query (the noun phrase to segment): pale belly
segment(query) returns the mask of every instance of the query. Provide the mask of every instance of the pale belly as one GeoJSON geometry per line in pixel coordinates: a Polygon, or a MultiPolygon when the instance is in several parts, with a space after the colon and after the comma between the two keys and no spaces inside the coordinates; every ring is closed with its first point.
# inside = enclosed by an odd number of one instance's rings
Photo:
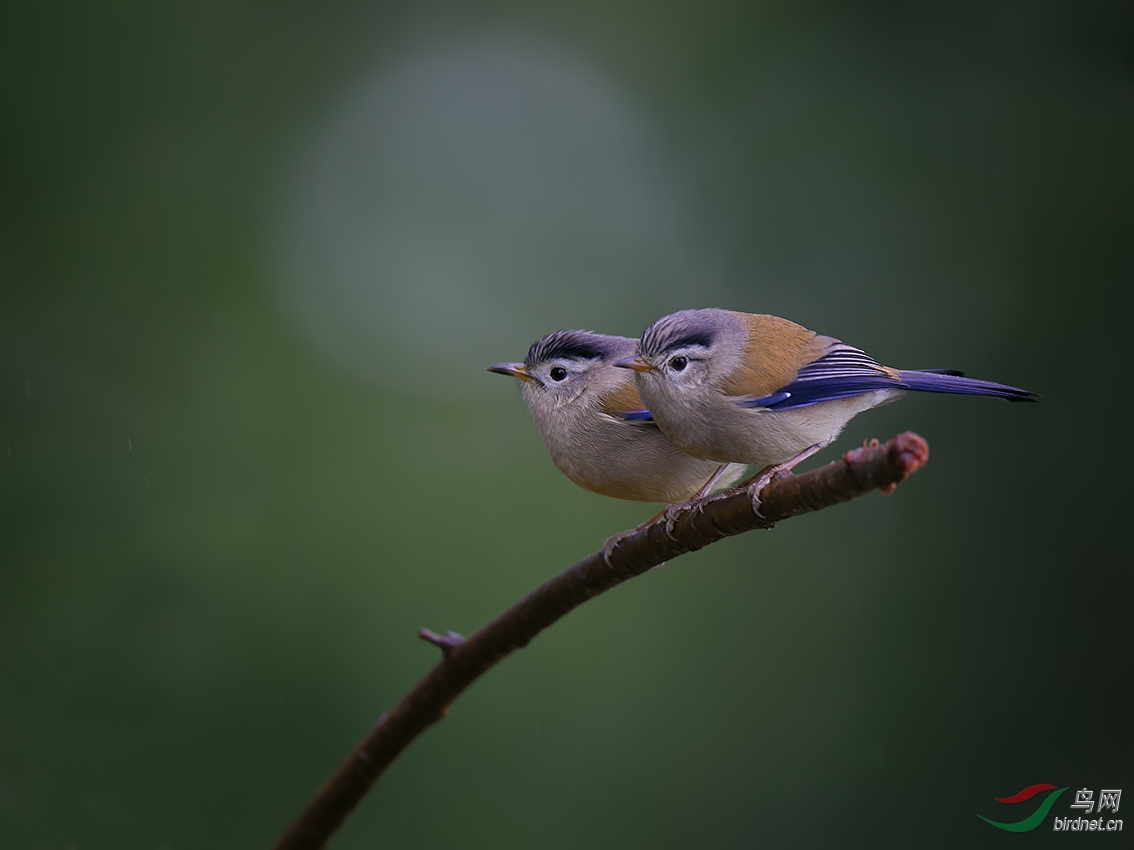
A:
{"type": "Polygon", "coordinates": [[[856,414],[902,396],[902,392],[886,390],[787,410],[748,409],[727,400],[711,410],[695,413],[684,411],[677,424],[670,418],[664,423],[668,437],[686,452],[715,462],[736,462],[759,466],[782,464],[809,448],[833,441],[856,414]]]}

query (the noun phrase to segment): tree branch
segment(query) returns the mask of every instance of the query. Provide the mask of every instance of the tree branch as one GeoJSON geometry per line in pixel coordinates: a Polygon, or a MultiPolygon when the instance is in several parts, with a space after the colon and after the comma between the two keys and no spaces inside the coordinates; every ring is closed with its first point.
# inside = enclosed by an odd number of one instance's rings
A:
{"type": "Polygon", "coordinates": [[[607,552],[594,553],[534,590],[466,640],[452,631],[440,636],[424,628],[419,637],[442,648],[443,658],[398,704],[386,712],[278,842],[275,850],[311,850],[322,848],[379,777],[416,737],[443,717],[459,695],[490,668],[579,605],[613,587],[679,555],[702,548],[725,537],[760,528],[770,528],[778,521],[853,499],[876,489],[888,493],[929,459],[926,440],[907,431],[883,445],[877,442],[848,452],[839,460],[798,476],[786,475],[773,479],[758,495],[743,486],[709,497],[699,507],[675,507],[642,528],[612,540],[607,552]]]}

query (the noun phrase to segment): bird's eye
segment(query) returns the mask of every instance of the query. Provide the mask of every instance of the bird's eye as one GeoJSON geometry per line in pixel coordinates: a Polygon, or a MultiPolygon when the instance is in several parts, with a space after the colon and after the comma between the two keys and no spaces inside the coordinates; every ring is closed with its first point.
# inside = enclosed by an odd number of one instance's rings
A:
{"type": "Polygon", "coordinates": [[[563,381],[568,376],[567,370],[561,367],[556,367],[551,369],[549,374],[552,379],[557,382],[563,381]]]}
{"type": "Polygon", "coordinates": [[[675,371],[679,372],[684,370],[688,363],[688,358],[680,355],[671,359],[669,363],[670,367],[675,371]]]}

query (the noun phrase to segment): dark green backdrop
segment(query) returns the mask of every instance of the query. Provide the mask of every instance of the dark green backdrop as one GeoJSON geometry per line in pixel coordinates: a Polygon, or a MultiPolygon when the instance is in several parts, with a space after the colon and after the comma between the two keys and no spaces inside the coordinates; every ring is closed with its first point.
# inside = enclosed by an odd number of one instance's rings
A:
{"type": "MultiPolygon", "coordinates": [[[[588,604],[491,673],[391,769],[332,845],[337,848],[659,848],[786,846],[1046,846],[1051,827],[1012,837],[978,820],[1026,815],[992,800],[1036,783],[1133,791],[1129,518],[1130,283],[1134,277],[1134,20],[1129,3],[706,3],[666,10],[653,3],[324,3],[123,3],[8,8],[0,40],[0,848],[243,848],[268,846],[373,722],[437,657],[414,637],[419,626],[467,632],[656,507],[612,502],[576,489],[551,466],[512,382],[482,371],[560,326],[632,334],[673,308],[714,305],[780,314],[849,341],[896,367],[953,367],[1043,393],[1037,407],[941,396],[912,398],[858,418],[839,446],[912,428],[930,439],[931,463],[892,498],[873,496],[690,555],[588,604]]],[[[1119,846],[1122,836],[1056,839],[1119,846]]]]}

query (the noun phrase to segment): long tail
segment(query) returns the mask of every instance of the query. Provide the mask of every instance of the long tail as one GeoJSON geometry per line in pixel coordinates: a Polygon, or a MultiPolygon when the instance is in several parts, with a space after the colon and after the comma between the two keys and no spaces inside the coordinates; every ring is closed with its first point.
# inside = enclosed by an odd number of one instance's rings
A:
{"type": "Polygon", "coordinates": [[[912,390],[930,392],[984,396],[1002,398],[1012,402],[1033,402],[1038,401],[1036,394],[1026,390],[993,382],[963,377],[963,373],[952,370],[911,370],[899,372],[899,380],[912,390]]]}

